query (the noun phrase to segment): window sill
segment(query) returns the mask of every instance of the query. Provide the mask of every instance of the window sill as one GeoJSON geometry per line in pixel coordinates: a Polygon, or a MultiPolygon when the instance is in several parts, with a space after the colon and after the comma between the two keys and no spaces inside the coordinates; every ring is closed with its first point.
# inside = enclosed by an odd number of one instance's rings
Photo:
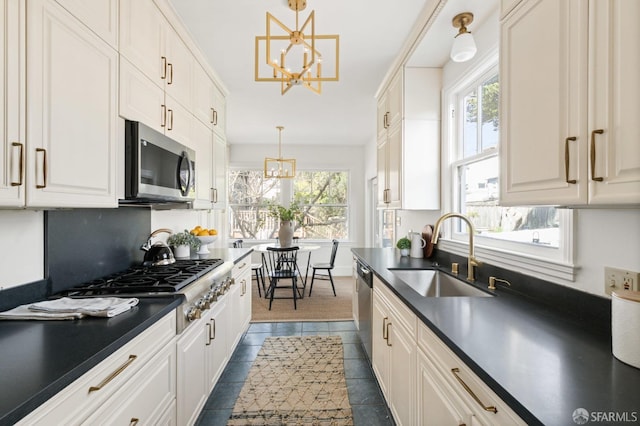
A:
{"type": "MultiPolygon", "coordinates": [[[[475,254],[479,261],[507,269],[511,269],[523,274],[530,275],[545,280],[561,284],[568,282],[574,282],[578,267],[573,264],[558,262],[532,256],[528,256],[499,249],[475,246],[475,254]]],[[[458,255],[468,257],[468,244],[451,240],[446,240],[441,238],[438,243],[440,249],[458,255]]]]}

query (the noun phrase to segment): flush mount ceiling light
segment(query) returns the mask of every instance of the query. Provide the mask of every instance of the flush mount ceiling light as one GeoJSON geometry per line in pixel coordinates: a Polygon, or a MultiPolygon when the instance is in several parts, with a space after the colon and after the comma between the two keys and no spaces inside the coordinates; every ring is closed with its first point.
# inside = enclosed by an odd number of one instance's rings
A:
{"type": "Polygon", "coordinates": [[[278,158],[270,158],[266,157],[264,161],[264,178],[291,178],[295,177],[296,167],[296,159],[286,159],[282,158],[281,149],[282,131],[285,127],[281,126],[276,126],[279,132],[278,145],[278,158]]]}
{"type": "Polygon", "coordinates": [[[304,23],[299,25],[299,12],[306,8],[306,0],[288,0],[289,8],[295,12],[295,29],[291,29],[284,24],[270,13],[266,12],[266,35],[255,37],[255,82],[279,82],[281,86],[281,94],[285,94],[293,86],[301,85],[318,94],[322,93],[322,82],[339,81],[339,35],[319,35],[315,33],[315,11],[311,11],[304,23]]]}
{"type": "Polygon", "coordinates": [[[455,28],[459,28],[459,33],[455,36],[450,55],[451,59],[455,62],[464,62],[470,60],[475,54],[477,50],[473,35],[467,30],[466,26],[473,22],[473,14],[469,12],[457,14],[453,19],[452,23],[455,28]]]}

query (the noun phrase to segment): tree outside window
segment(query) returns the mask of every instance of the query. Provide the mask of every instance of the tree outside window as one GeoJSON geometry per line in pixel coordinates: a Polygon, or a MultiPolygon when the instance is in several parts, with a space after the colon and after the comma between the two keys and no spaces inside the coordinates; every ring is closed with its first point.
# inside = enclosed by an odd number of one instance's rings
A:
{"type": "Polygon", "coordinates": [[[279,226],[277,219],[270,216],[267,205],[271,202],[287,205],[293,200],[302,208],[303,218],[299,223],[295,223],[294,236],[305,239],[348,239],[348,171],[297,171],[295,179],[280,179],[264,178],[263,170],[232,170],[229,176],[230,238],[266,240],[276,238],[279,226]],[[285,199],[286,193],[294,195],[292,200],[285,199]],[[285,185],[292,185],[287,189],[285,185]]]}

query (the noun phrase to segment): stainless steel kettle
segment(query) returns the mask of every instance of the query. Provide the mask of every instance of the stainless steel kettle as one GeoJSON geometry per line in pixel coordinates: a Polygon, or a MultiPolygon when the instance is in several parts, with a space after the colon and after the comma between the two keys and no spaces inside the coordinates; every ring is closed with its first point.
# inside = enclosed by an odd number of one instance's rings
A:
{"type": "Polygon", "coordinates": [[[146,252],[143,261],[143,266],[160,266],[175,263],[175,258],[171,249],[166,243],[159,241],[152,243],[152,238],[156,235],[163,232],[171,234],[172,230],[165,228],[160,228],[151,233],[146,243],[141,246],[141,249],[146,252]]]}

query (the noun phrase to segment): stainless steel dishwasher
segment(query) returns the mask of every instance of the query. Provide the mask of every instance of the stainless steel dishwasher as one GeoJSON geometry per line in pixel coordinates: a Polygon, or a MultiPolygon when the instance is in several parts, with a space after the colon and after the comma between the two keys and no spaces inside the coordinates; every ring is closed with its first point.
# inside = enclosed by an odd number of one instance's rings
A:
{"type": "Polygon", "coordinates": [[[356,265],[357,273],[357,284],[356,289],[358,293],[358,313],[359,335],[368,358],[371,363],[372,343],[372,288],[373,276],[367,265],[358,260],[356,265]]]}

